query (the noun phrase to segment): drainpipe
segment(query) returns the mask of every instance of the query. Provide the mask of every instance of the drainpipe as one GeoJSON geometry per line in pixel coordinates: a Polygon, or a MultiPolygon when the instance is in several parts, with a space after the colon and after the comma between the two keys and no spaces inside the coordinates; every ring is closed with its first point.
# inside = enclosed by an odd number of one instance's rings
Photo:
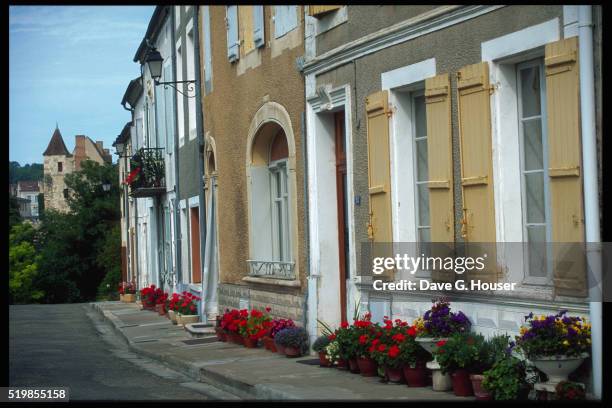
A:
{"type": "MultiPolygon", "coordinates": [[[[177,109],[178,105],[177,92],[173,92],[173,107],[174,129],[174,149],[175,183],[174,187],[175,193],[175,203],[174,207],[175,217],[174,227],[175,231],[176,263],[176,273],[177,287],[181,288],[182,282],[182,245],[180,215],[180,197],[179,156],[178,133],[178,120],[177,109]]],[[[171,17],[172,65],[172,78],[176,81],[176,65],[175,16],[175,6],[171,6],[171,17]]]]}
{"type": "Polygon", "coordinates": [[[589,300],[590,318],[592,326],[592,365],[593,393],[596,398],[600,399],[602,394],[602,306],[601,289],[602,291],[600,219],[598,193],[597,151],[596,144],[594,82],[593,55],[592,6],[579,6],[578,26],[579,38],[579,55],[580,67],[579,71],[581,116],[582,156],[584,191],[584,210],[589,286],[589,300]]]}
{"type": "Polygon", "coordinates": [[[205,280],[203,274],[203,266],[206,261],[205,257],[206,239],[206,205],[204,189],[204,184],[205,164],[204,157],[203,116],[201,96],[200,59],[199,22],[199,6],[195,5],[193,9],[194,52],[195,72],[196,122],[196,128],[198,144],[198,169],[199,191],[199,207],[200,215],[199,219],[200,227],[200,254],[201,298],[200,305],[201,321],[206,323],[205,296],[205,280]]]}

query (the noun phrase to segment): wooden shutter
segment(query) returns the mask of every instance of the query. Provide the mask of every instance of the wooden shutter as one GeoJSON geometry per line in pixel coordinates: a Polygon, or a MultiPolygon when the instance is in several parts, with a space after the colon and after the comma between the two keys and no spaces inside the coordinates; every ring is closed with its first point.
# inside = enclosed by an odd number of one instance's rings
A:
{"type": "Polygon", "coordinates": [[[238,17],[238,6],[234,5],[235,6],[226,6],[226,16],[227,38],[228,59],[232,62],[239,59],[238,17]]]}
{"type": "MultiPolygon", "coordinates": [[[[497,282],[497,275],[496,254],[492,247],[496,240],[492,166],[492,141],[490,111],[490,92],[488,63],[482,62],[461,68],[457,75],[458,103],[460,138],[461,164],[461,178],[463,205],[462,236],[467,243],[479,243],[488,244],[485,251],[487,255],[485,262],[485,268],[481,271],[475,270],[468,272],[468,279],[479,280],[490,282],[497,282]]],[[[466,256],[482,256],[483,253],[472,246],[466,252],[466,256]]]]}
{"type": "Polygon", "coordinates": [[[253,5],[253,39],[256,49],[265,45],[264,24],[264,5],[253,5]]]}
{"type": "Polygon", "coordinates": [[[325,16],[325,15],[342,7],[343,6],[337,5],[336,6],[330,5],[310,5],[308,15],[318,18],[325,16]]]}
{"type": "MultiPolygon", "coordinates": [[[[454,243],[453,169],[450,88],[449,74],[442,74],[425,80],[425,96],[427,123],[428,163],[429,185],[429,203],[431,234],[431,243],[454,243]]],[[[436,270],[432,272],[432,280],[448,282],[455,280],[453,271],[436,270]]],[[[451,247],[447,252],[441,244],[433,244],[431,255],[443,257],[452,256],[451,247]]]]}
{"type": "Polygon", "coordinates": [[[239,21],[239,40],[242,46],[241,48],[241,52],[243,56],[252,51],[255,47],[253,39],[254,26],[253,21],[254,14],[253,13],[253,6],[249,5],[242,5],[238,7],[239,13],[238,23],[239,21]]]}
{"type": "MultiPolygon", "coordinates": [[[[388,91],[381,91],[370,95],[366,99],[368,158],[369,212],[368,234],[372,245],[371,257],[392,257],[392,240],[390,177],[389,121],[388,91]]],[[[393,271],[388,271],[378,276],[384,279],[392,280],[394,276],[393,271]]]]}
{"type": "MultiPolygon", "coordinates": [[[[584,224],[582,192],[580,127],[579,67],[578,58],[578,37],[574,37],[547,44],[545,48],[547,123],[549,154],[549,179],[550,183],[552,242],[575,243],[584,241],[584,224]]],[[[554,246],[554,280],[556,294],[575,296],[586,296],[586,279],[585,264],[581,246],[570,245],[554,246]],[[563,259],[571,261],[563,263],[563,259]]]]}

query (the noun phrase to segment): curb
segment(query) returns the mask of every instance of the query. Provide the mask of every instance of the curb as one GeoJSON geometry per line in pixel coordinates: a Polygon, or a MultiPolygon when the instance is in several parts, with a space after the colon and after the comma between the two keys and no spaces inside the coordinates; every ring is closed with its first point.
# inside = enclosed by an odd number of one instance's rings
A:
{"type": "Polygon", "coordinates": [[[206,395],[214,399],[221,400],[232,400],[240,398],[253,398],[252,394],[245,395],[241,390],[237,390],[231,387],[225,386],[231,380],[222,376],[221,386],[216,382],[210,382],[201,377],[201,369],[195,364],[190,364],[174,358],[170,356],[164,356],[144,350],[136,345],[126,335],[120,328],[121,322],[112,312],[104,310],[98,303],[90,303],[91,307],[102,316],[105,320],[109,322],[115,332],[121,336],[126,342],[129,350],[142,356],[152,359],[180,372],[195,381],[208,384],[218,388],[220,392],[202,392],[206,395]]]}

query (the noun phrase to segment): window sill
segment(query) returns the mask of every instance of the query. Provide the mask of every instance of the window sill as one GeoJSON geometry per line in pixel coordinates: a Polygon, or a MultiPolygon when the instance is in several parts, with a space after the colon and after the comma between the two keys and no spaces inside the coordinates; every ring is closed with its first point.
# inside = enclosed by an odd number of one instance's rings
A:
{"type": "Polygon", "coordinates": [[[298,288],[302,286],[300,280],[291,280],[268,278],[264,278],[251,276],[247,276],[241,279],[246,282],[262,284],[280,286],[291,287],[298,288]]]}

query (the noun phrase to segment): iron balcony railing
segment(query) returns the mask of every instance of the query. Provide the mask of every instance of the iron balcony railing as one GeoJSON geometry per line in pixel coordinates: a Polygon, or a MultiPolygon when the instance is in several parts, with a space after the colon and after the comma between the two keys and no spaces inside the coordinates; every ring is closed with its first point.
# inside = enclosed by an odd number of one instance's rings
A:
{"type": "Polygon", "coordinates": [[[255,277],[259,277],[276,279],[295,280],[295,263],[293,262],[269,261],[247,260],[248,270],[249,276],[255,277]]]}
{"type": "Polygon", "coordinates": [[[125,183],[129,184],[131,192],[130,195],[134,197],[150,197],[166,193],[165,174],[165,165],[163,152],[164,148],[141,148],[130,158],[130,173],[125,183]]]}

